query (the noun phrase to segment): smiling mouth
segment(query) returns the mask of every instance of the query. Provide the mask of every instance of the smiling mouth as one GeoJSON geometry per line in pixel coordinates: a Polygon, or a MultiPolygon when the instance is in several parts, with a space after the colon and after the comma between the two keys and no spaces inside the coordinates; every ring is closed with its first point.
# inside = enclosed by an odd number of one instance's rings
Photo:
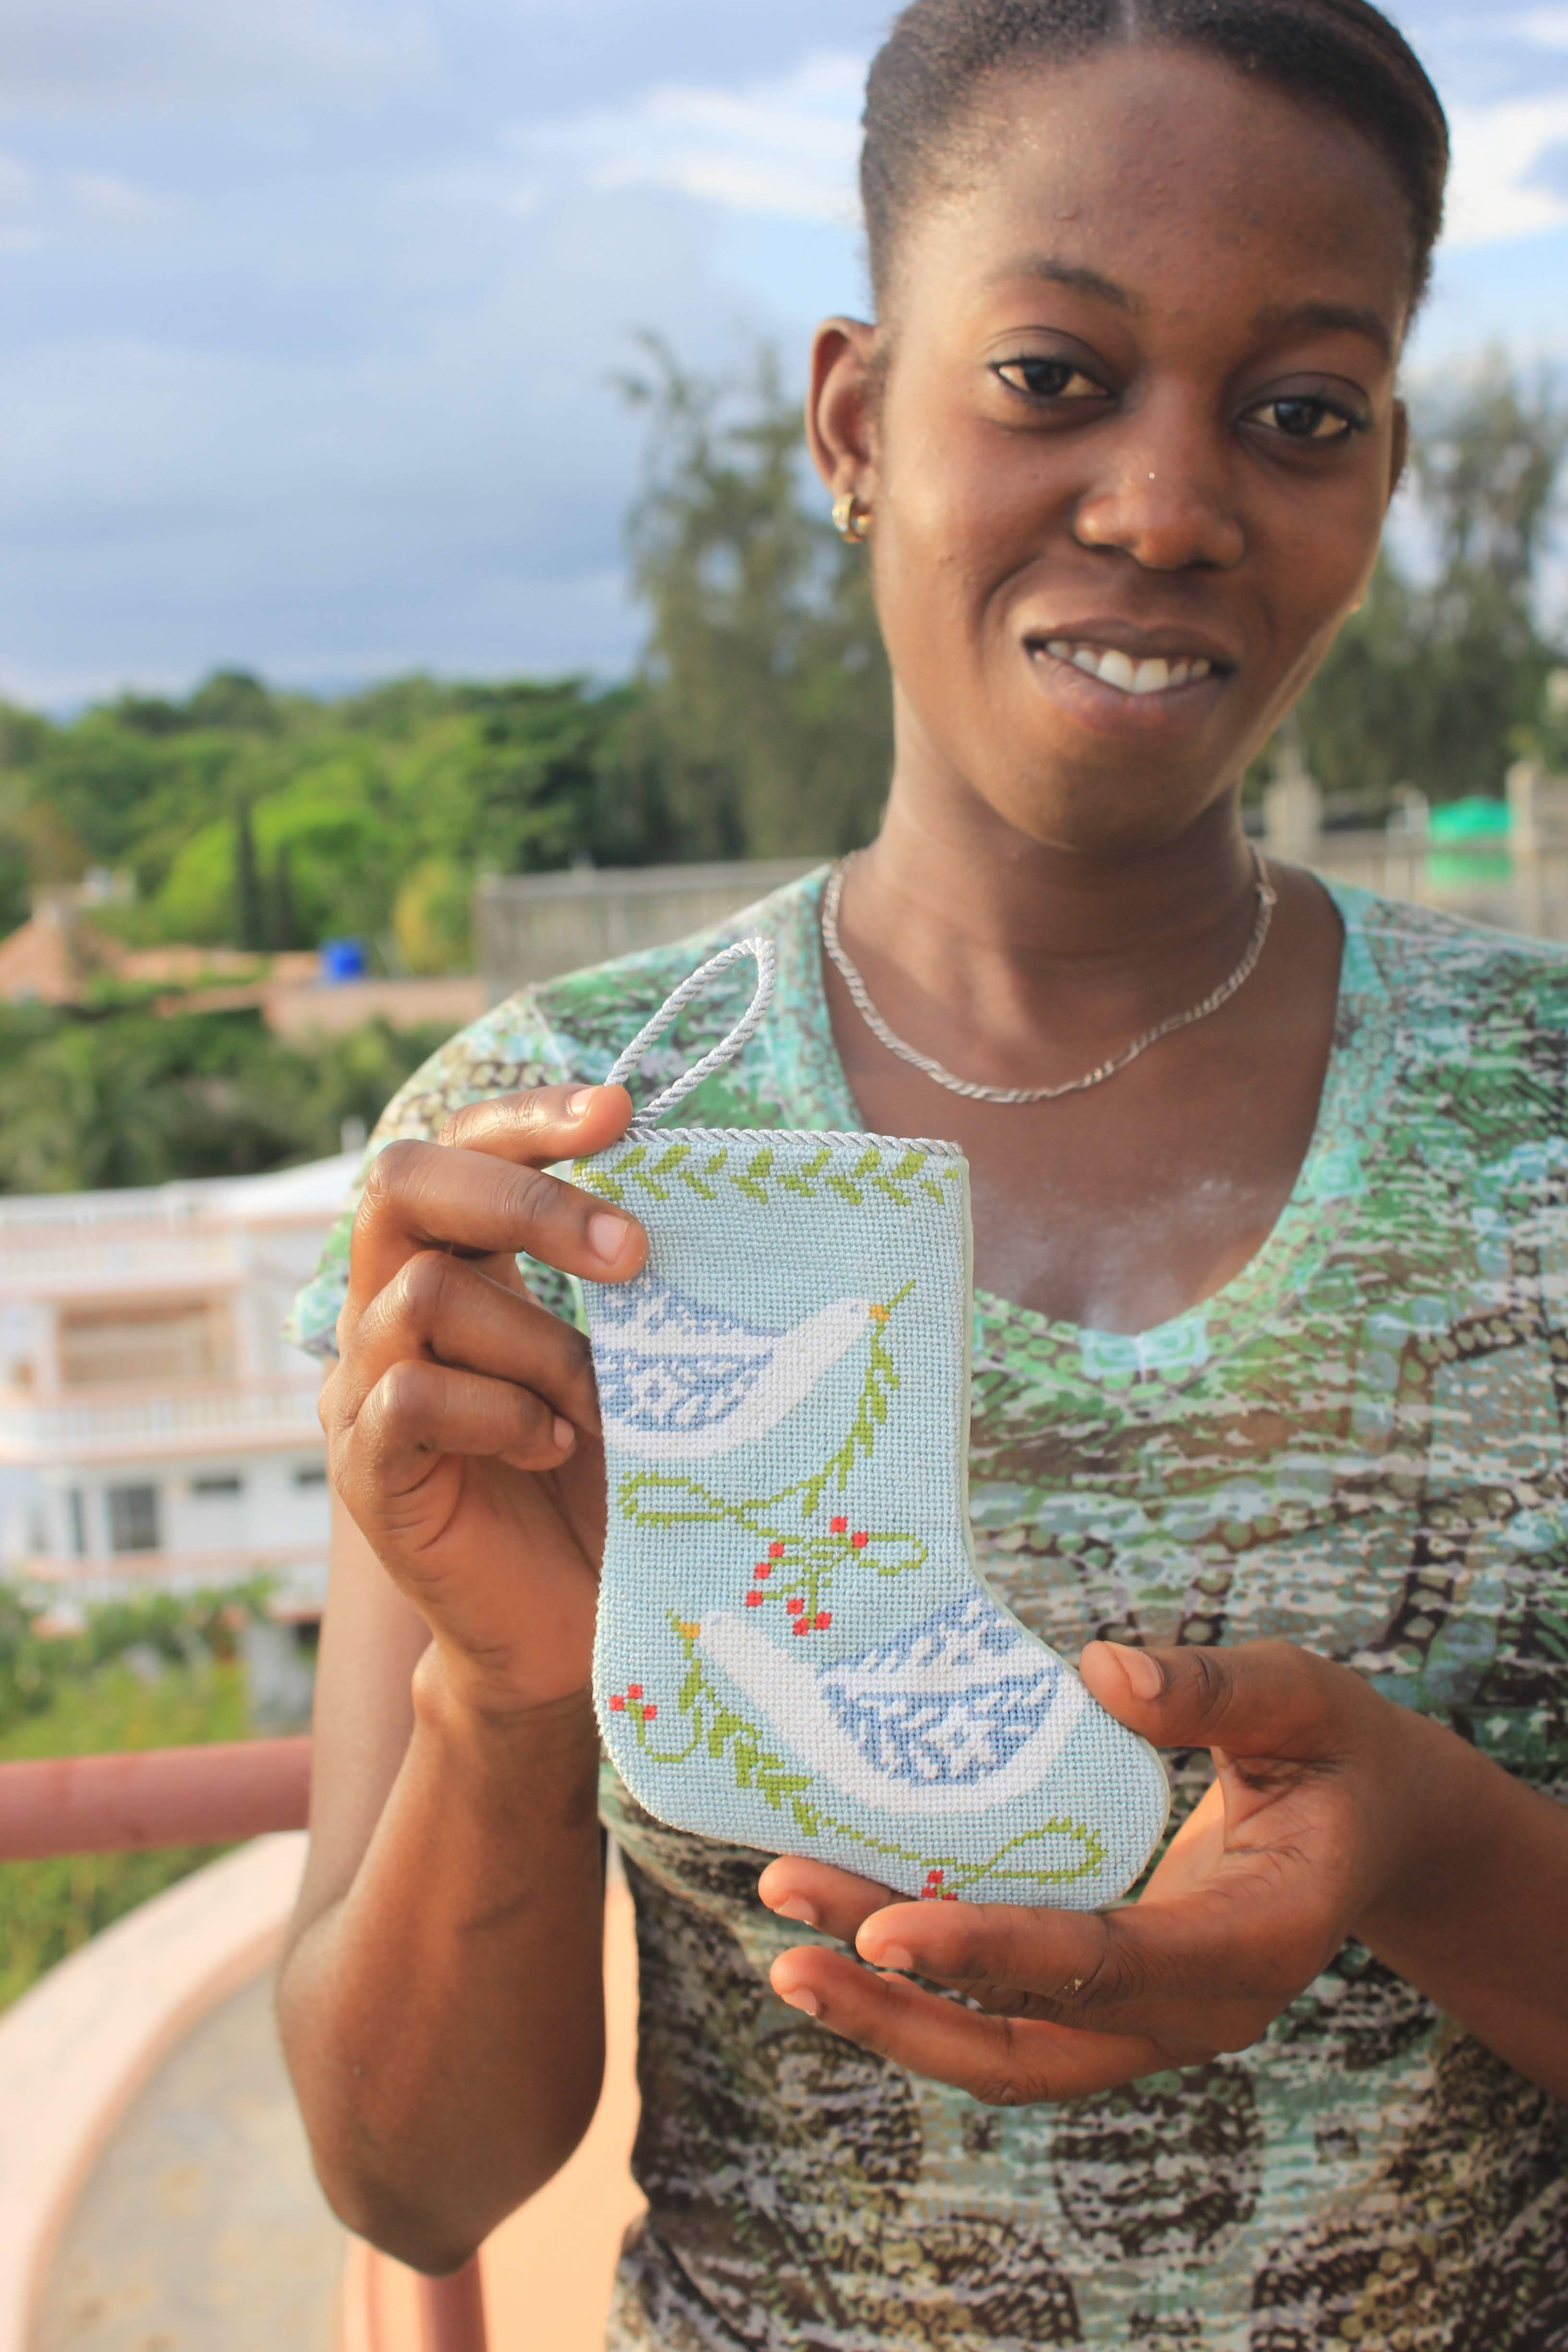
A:
{"type": "Polygon", "coordinates": [[[1205,656],[1146,656],[1137,660],[1121,649],[1059,638],[1031,643],[1030,652],[1044,654],[1082,671],[1122,694],[1138,697],[1164,693],[1199,682],[1216,673],[1218,666],[1205,656]]]}

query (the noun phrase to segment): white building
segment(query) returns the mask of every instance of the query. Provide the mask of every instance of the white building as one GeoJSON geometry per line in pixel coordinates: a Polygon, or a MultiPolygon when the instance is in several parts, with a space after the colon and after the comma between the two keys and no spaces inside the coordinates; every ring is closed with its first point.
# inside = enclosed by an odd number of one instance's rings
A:
{"type": "Polygon", "coordinates": [[[151,1190],[0,1199],[0,1556],[6,1574],[90,1599],[157,1581],[188,1588],[273,1573],[289,1611],[312,1614],[323,1595],[329,1510],[322,1439],[315,1406],[321,1368],[283,1341],[279,1328],[292,1295],[310,1272],[357,1163],[353,1154],[269,1175],[181,1183],[151,1190]]]}

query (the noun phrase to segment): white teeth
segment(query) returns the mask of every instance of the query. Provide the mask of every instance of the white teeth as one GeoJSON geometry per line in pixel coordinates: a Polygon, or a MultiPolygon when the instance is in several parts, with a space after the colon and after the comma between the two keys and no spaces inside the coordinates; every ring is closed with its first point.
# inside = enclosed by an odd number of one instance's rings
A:
{"type": "Polygon", "coordinates": [[[1213,665],[1205,658],[1146,658],[1134,665],[1131,657],[1119,648],[1105,648],[1058,639],[1047,641],[1045,651],[1055,658],[1065,661],[1121,691],[1141,696],[1161,692],[1209,677],[1213,665]]]}

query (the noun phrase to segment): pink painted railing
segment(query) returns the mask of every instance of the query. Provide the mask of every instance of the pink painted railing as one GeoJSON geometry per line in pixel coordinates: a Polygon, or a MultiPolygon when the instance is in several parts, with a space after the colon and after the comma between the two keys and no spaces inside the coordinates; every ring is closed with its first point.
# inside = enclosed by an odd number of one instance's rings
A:
{"type": "Polygon", "coordinates": [[[304,1738],[0,1763],[0,1862],[74,1853],[228,1842],[307,1824],[311,1741],[304,1738]]]}
{"type": "MultiPolygon", "coordinates": [[[[307,1825],[311,1741],[301,1738],[0,1763],[0,1863],[59,1855],[237,1841],[307,1825]]],[[[488,2352],[482,2293],[477,2260],[449,2278],[421,2280],[419,2294],[425,2352],[488,2352]]]]}

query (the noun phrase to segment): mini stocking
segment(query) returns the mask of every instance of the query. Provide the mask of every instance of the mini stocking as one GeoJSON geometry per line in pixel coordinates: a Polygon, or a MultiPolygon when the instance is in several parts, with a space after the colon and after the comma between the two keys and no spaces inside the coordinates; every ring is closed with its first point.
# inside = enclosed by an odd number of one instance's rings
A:
{"type": "Polygon", "coordinates": [[[635,1212],[651,1238],[647,1268],[629,1285],[584,1285],[607,1457],[608,1517],[594,1669],[598,1717],[614,1763],[639,1803],[668,1824],[768,1852],[816,1856],[914,1895],[1095,1908],[1119,1896],[1142,1870],[1165,1823],[1168,1783],[1155,1752],[1099,1708],[1075,1674],[994,1598],[976,1569],[966,1511],[971,1257],[967,1163],[951,1143],[826,1132],[654,1129],[652,1122],[741,1048],[760,1024],[773,982],[771,941],[740,941],[690,977],[622,1055],[610,1077],[618,1083],[709,978],[752,955],[763,976],[750,1012],[727,1039],[639,1115],[624,1140],[574,1167],[575,1181],[635,1212]]]}

